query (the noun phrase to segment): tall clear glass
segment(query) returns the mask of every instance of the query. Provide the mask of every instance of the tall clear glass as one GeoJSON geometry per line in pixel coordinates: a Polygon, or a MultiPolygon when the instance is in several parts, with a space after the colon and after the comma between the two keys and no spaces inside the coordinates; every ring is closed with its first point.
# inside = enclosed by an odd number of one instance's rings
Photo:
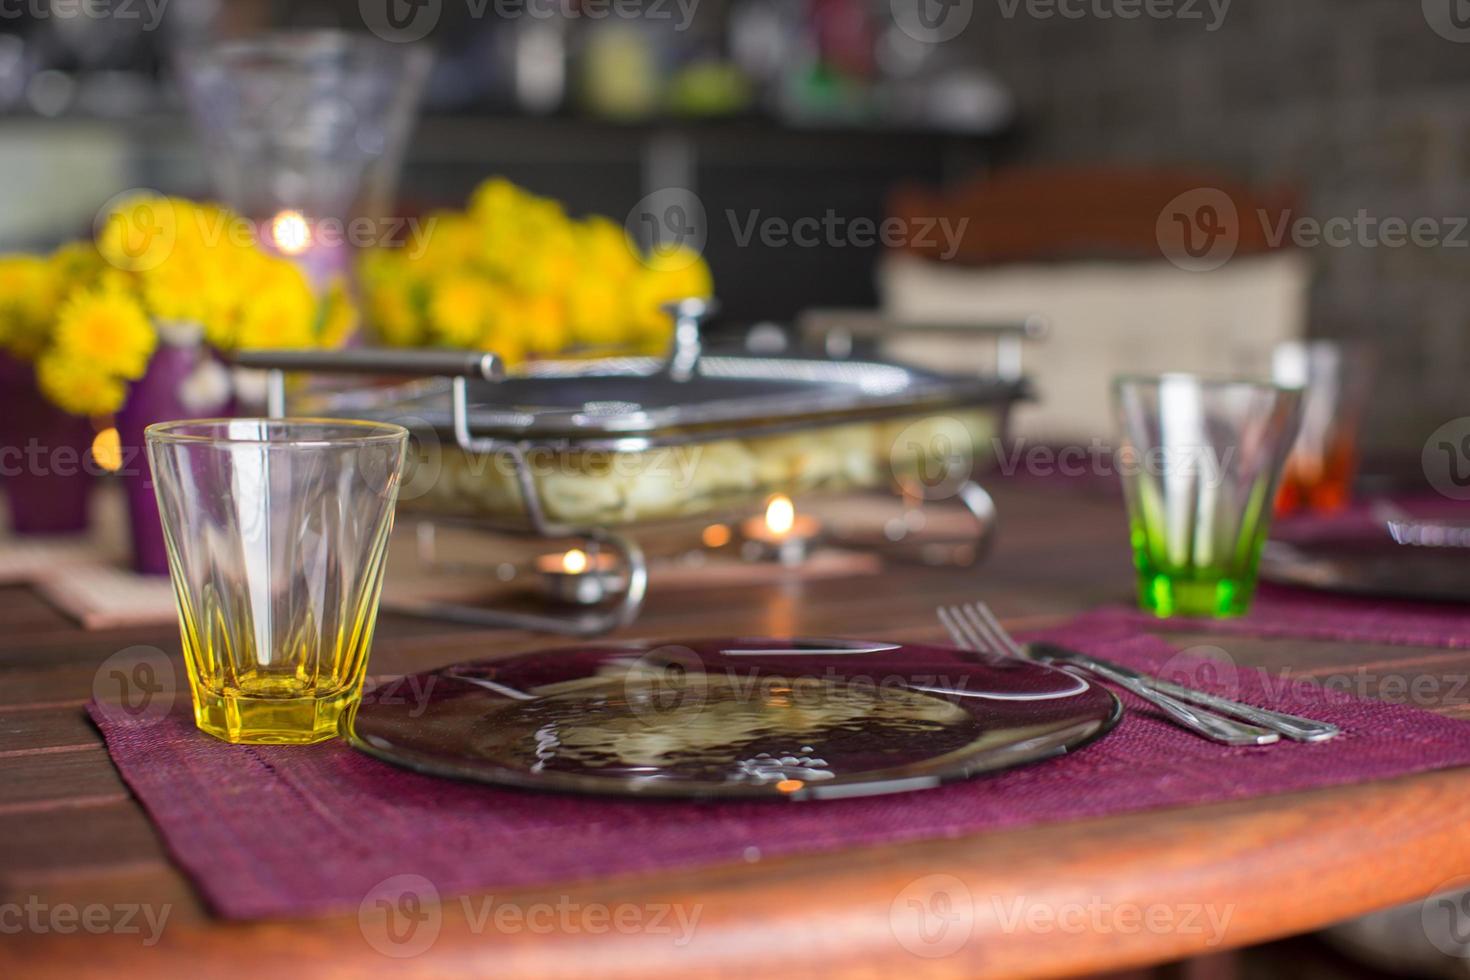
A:
{"type": "Polygon", "coordinates": [[[184,53],[180,60],[184,87],[216,187],[230,207],[270,230],[263,238],[294,259],[320,283],[347,271],[352,246],[381,243],[398,232],[380,220],[390,215],[403,155],[433,57],[427,46],[387,41],[363,32],[316,30],[272,33],[247,39],[222,42],[184,53]],[[278,226],[274,218],[298,215],[305,234],[276,241],[277,228],[300,228],[294,222],[278,226]]]}
{"type": "Polygon", "coordinates": [[[201,730],[234,743],[313,743],[336,736],[339,717],[361,697],[408,433],[397,425],[333,420],[230,419],[161,423],[146,429],[147,447],[166,540],[196,721],[201,730]]]}
{"type": "Polygon", "coordinates": [[[1128,508],[1141,607],[1160,616],[1187,615],[1223,617],[1242,615],[1248,610],[1255,588],[1259,555],[1268,531],[1282,465],[1297,430],[1301,392],[1264,383],[1208,379],[1183,374],[1119,379],[1115,384],[1115,401],[1121,433],[1119,462],[1128,508]]]}

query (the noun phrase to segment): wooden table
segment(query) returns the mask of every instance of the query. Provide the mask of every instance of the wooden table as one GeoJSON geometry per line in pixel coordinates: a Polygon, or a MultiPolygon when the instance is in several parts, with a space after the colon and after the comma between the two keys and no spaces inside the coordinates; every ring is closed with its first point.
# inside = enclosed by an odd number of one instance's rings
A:
{"type": "MultiPolygon", "coordinates": [[[[691,941],[680,947],[669,933],[602,931],[558,920],[551,931],[484,926],[477,902],[446,901],[437,941],[417,958],[389,961],[368,945],[356,917],[250,924],[212,920],[117,774],[83,710],[98,664],[115,650],[144,642],[178,653],[172,629],[83,633],[23,587],[0,593],[0,975],[375,976],[389,969],[424,976],[471,971],[500,978],[799,975],[891,977],[1070,974],[1158,963],[1298,933],[1381,907],[1421,898],[1470,866],[1470,772],[1460,770],[1285,796],[642,878],[497,893],[496,903],[622,907],[669,903],[700,913],[691,941]],[[105,917],[135,903],[168,915],[159,943],[146,947],[138,934],[98,936],[14,926],[28,906],[105,917]],[[901,944],[892,925],[914,899],[934,913],[932,932],[901,944]],[[974,900],[963,914],[942,903],[958,882],[974,900]]],[[[1003,517],[1002,541],[993,559],[976,571],[903,568],[885,578],[783,583],[704,594],[655,595],[630,637],[795,632],[937,640],[934,605],[984,595],[1014,627],[1042,625],[1131,593],[1120,504],[1067,491],[1017,484],[997,494],[1003,517]]],[[[1359,645],[1199,639],[1225,645],[1240,663],[1285,666],[1316,675],[1346,674],[1371,694],[1419,677],[1419,702],[1451,713],[1464,711],[1470,653],[1359,645]]],[[[395,673],[546,643],[545,638],[385,617],[373,655],[373,674],[395,673]]]]}

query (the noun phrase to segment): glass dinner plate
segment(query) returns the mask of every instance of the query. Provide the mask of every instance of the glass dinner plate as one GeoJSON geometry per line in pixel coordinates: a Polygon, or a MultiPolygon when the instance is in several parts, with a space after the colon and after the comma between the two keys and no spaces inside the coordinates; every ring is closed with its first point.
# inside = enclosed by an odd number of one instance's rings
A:
{"type": "Polygon", "coordinates": [[[1470,602],[1470,554],[1462,548],[1414,547],[1395,543],[1386,536],[1382,540],[1345,536],[1341,539],[1324,539],[1291,543],[1270,541],[1263,551],[1260,566],[1260,579],[1279,584],[1346,594],[1431,601],[1470,602]]]}
{"type": "Polygon", "coordinates": [[[1122,707],[1110,692],[1084,678],[1046,666],[931,646],[829,639],[728,638],[682,642],[591,645],[460,664],[390,682],[367,695],[349,722],[347,738],[361,752],[425,773],[535,789],[640,797],[821,799],[901,792],[1030,763],[1081,747],[1107,733],[1121,717],[1122,707]]]}

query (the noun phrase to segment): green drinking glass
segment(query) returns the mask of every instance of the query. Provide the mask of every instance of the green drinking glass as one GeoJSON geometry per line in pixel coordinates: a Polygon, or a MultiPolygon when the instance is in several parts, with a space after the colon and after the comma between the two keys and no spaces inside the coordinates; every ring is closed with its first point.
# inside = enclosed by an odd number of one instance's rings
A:
{"type": "Polygon", "coordinates": [[[1255,381],[1209,379],[1182,373],[1153,377],[1123,377],[1113,384],[1121,437],[1118,465],[1126,495],[1140,606],[1160,617],[1181,616],[1230,617],[1246,613],[1254,594],[1260,553],[1268,532],[1278,481],[1298,427],[1301,392],[1297,390],[1255,381]]]}

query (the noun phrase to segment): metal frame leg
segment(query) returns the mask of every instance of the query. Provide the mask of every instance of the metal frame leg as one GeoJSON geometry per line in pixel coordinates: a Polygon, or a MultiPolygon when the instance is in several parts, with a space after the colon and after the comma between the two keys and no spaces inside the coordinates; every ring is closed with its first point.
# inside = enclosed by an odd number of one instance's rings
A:
{"type": "Polygon", "coordinates": [[[413,600],[383,601],[383,609],[396,613],[489,627],[518,629],[577,637],[599,636],[632,622],[636,617],[646,596],[648,573],[646,558],[640,546],[630,538],[613,532],[593,530],[569,537],[579,538],[591,546],[590,550],[607,549],[618,555],[627,572],[627,584],[616,604],[605,608],[590,608],[566,615],[533,613],[456,603],[413,600]]]}

